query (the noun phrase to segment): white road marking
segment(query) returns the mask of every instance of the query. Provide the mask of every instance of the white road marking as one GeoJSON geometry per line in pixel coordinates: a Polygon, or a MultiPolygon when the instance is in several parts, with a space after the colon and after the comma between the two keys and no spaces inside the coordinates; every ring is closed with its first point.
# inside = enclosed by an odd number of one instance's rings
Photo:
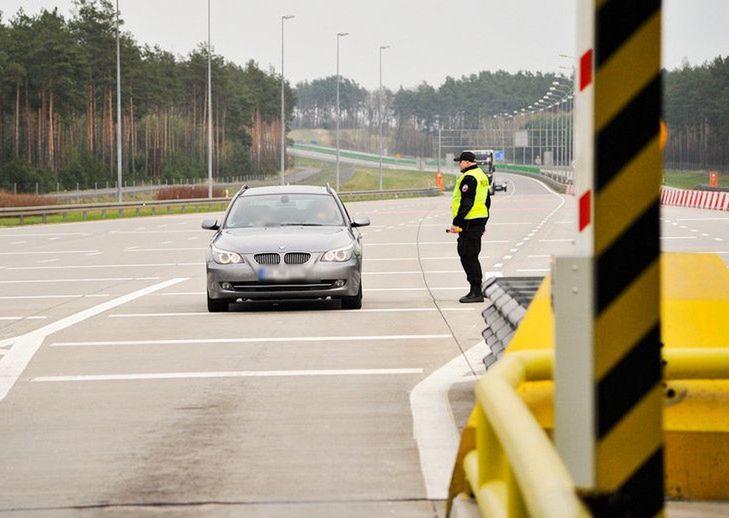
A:
{"type": "Polygon", "coordinates": [[[51,343],[52,347],[111,346],[134,345],[173,345],[196,344],[220,344],[243,343],[286,343],[309,342],[356,341],[383,341],[406,340],[445,339],[452,338],[451,334],[425,334],[423,335],[400,335],[334,336],[290,337],[260,337],[238,338],[210,338],[188,339],[142,340],[112,341],[59,342],[51,343]]]}
{"type": "Polygon", "coordinates": [[[52,258],[54,259],[46,259],[37,261],[38,264],[44,264],[53,262],[57,262],[61,259],[57,258],[52,258]]]}
{"type": "Polygon", "coordinates": [[[2,316],[4,317],[0,317],[0,320],[14,321],[21,320],[36,320],[45,319],[48,317],[44,316],[31,316],[27,317],[17,316],[2,316]]]}
{"type": "Polygon", "coordinates": [[[4,300],[27,299],[53,299],[72,298],[95,297],[108,297],[108,294],[71,294],[67,295],[35,295],[13,296],[0,296],[0,299],[4,300]]]}
{"type": "Polygon", "coordinates": [[[702,217],[700,218],[677,218],[676,221],[729,221],[729,217],[702,217]]]}
{"type": "MultiPolygon", "coordinates": [[[[452,241],[437,241],[433,242],[401,242],[379,243],[375,243],[367,242],[364,247],[377,246],[389,246],[422,245],[434,245],[451,246],[455,243],[452,241]]],[[[481,243],[486,244],[508,243],[511,241],[505,240],[486,240],[481,243]]]]}
{"type": "Polygon", "coordinates": [[[159,267],[192,266],[202,266],[206,264],[203,262],[182,262],[178,263],[159,263],[127,264],[117,264],[73,265],[54,266],[32,267],[7,267],[6,270],[32,270],[55,269],[82,269],[125,268],[159,267]]]}
{"type": "Polygon", "coordinates": [[[46,376],[32,378],[31,382],[66,382],[89,381],[113,381],[146,380],[189,379],[258,377],[291,377],[314,376],[351,376],[374,375],[411,375],[422,374],[423,368],[399,368],[395,369],[365,369],[311,370],[251,371],[162,373],[134,374],[104,375],[56,376],[46,376]]]}
{"type": "Polygon", "coordinates": [[[166,288],[183,281],[188,278],[175,278],[133,292],[84,310],[30,332],[20,336],[0,341],[0,347],[11,345],[9,350],[0,361],[0,400],[4,399],[35,354],[45,338],[50,335],[109,310],[159,290],[166,288]]]}
{"type": "MultiPolygon", "coordinates": [[[[367,262],[378,261],[416,261],[419,259],[416,257],[409,257],[387,258],[372,258],[368,257],[363,261],[367,262]]],[[[420,260],[448,260],[459,259],[459,256],[445,256],[441,257],[421,257],[420,260]]]]}
{"type": "Polygon", "coordinates": [[[550,258],[551,256],[552,255],[545,254],[542,254],[538,255],[529,255],[526,257],[531,258],[550,258]]]}
{"type": "MultiPolygon", "coordinates": [[[[121,313],[108,315],[108,318],[149,318],[172,317],[182,317],[209,316],[222,317],[230,314],[222,313],[196,312],[182,312],[178,313],[121,313]]],[[[424,308],[375,308],[363,309],[341,313],[337,313],[338,318],[342,316],[355,316],[362,313],[415,312],[435,312],[439,309],[432,307],[426,307],[424,308]]],[[[462,308],[441,308],[441,311],[448,312],[455,312],[474,311],[477,309],[469,306],[462,308]]]]}
{"type": "Polygon", "coordinates": [[[18,234],[0,232],[0,238],[5,237],[18,237],[22,238],[31,237],[37,237],[60,236],[90,236],[92,233],[61,233],[63,232],[55,233],[38,233],[24,234],[16,233],[18,234]]]}
{"type": "Polygon", "coordinates": [[[517,272],[548,272],[552,271],[548,268],[546,269],[517,269],[517,272]]]}
{"type": "Polygon", "coordinates": [[[27,242],[25,241],[15,241],[17,242],[12,242],[9,244],[14,245],[19,245],[24,244],[27,242]]]}
{"type": "Polygon", "coordinates": [[[403,271],[381,272],[363,272],[364,275],[399,275],[404,274],[421,275],[422,273],[431,274],[442,274],[459,273],[463,273],[463,270],[448,270],[426,271],[421,271],[403,271]]]}
{"type": "Polygon", "coordinates": [[[477,378],[471,373],[471,367],[479,368],[478,373],[482,372],[482,359],[490,351],[483,340],[467,351],[465,355],[459,355],[435,371],[415,386],[410,395],[410,402],[413,419],[413,434],[418,447],[422,474],[426,489],[427,499],[442,500],[448,498],[448,488],[460,440],[458,429],[455,423],[448,396],[449,390],[453,384],[461,382],[475,383],[477,378]]]}
{"type": "Polygon", "coordinates": [[[86,254],[91,253],[98,252],[98,250],[72,250],[70,251],[48,251],[32,252],[28,251],[22,252],[0,252],[0,255],[43,255],[66,254],[86,254]]]}
{"type": "MultiPolygon", "coordinates": [[[[109,233],[110,235],[115,234],[156,234],[160,233],[164,234],[173,233],[179,233],[202,232],[208,232],[203,229],[199,228],[192,228],[188,230],[187,229],[183,230],[180,229],[176,230],[173,229],[169,230],[145,230],[123,231],[110,231],[109,233]]],[[[186,222],[183,224],[187,224],[186,222]]]]}
{"type": "Polygon", "coordinates": [[[661,236],[660,239],[665,240],[685,239],[697,239],[697,236],[661,236]]]}
{"type": "Polygon", "coordinates": [[[181,247],[179,248],[144,248],[126,249],[125,252],[145,252],[178,251],[200,251],[207,250],[207,247],[181,247]]]}
{"type": "Polygon", "coordinates": [[[69,279],[58,279],[26,280],[8,280],[0,281],[0,284],[13,284],[36,283],[44,283],[49,284],[75,282],[103,282],[122,281],[145,280],[159,280],[159,277],[146,277],[142,278],[126,277],[118,277],[116,278],[91,278],[69,279]]]}

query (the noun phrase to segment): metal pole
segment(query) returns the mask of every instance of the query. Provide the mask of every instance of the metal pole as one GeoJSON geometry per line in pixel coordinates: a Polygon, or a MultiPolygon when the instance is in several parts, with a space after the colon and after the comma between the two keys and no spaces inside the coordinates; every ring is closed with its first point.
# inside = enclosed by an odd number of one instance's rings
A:
{"type": "Polygon", "coordinates": [[[119,1],[117,0],[116,3],[116,43],[117,61],[116,65],[117,81],[117,163],[117,201],[121,203],[122,201],[122,191],[121,187],[122,181],[122,143],[121,114],[121,89],[120,66],[120,42],[119,9],[119,1]]]}
{"type": "Polygon", "coordinates": [[[379,129],[379,189],[383,191],[383,147],[382,100],[382,52],[390,46],[379,46],[379,100],[378,105],[379,123],[378,121],[379,129]]]}
{"type": "Polygon", "coordinates": [[[336,67],[337,71],[336,90],[336,129],[335,133],[336,137],[336,190],[339,191],[340,187],[340,149],[339,136],[340,114],[340,83],[339,60],[340,51],[339,50],[339,43],[340,37],[347,35],[349,33],[337,33],[337,60],[336,67]]]}
{"type": "Polygon", "coordinates": [[[212,199],[213,195],[212,155],[212,99],[211,76],[211,56],[212,52],[211,45],[211,21],[210,0],[208,0],[208,83],[207,87],[208,103],[208,198],[212,199]]]}
{"type": "Polygon", "coordinates": [[[281,99],[281,145],[280,168],[280,175],[281,185],[284,185],[286,144],[285,135],[286,124],[285,117],[285,96],[284,61],[284,21],[295,17],[292,15],[286,15],[281,17],[281,99]]]}
{"type": "Polygon", "coordinates": [[[438,132],[438,155],[437,166],[438,172],[441,172],[441,165],[442,147],[442,143],[441,139],[443,133],[439,125],[438,132]]]}

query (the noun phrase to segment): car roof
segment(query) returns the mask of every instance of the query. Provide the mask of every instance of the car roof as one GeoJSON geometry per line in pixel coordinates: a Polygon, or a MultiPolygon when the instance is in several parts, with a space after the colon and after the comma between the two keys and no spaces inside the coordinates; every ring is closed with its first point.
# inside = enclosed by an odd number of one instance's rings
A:
{"type": "Polygon", "coordinates": [[[275,186],[255,187],[247,189],[243,192],[247,195],[278,194],[324,194],[329,195],[333,193],[326,187],[306,185],[287,185],[283,186],[275,186]]]}

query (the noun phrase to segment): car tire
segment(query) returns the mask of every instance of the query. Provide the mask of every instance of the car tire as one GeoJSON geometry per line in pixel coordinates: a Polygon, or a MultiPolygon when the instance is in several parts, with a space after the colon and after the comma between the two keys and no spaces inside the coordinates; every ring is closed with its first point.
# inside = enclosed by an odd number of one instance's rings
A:
{"type": "Polygon", "coordinates": [[[208,293],[207,300],[207,307],[209,312],[217,313],[218,312],[224,312],[228,311],[230,301],[226,299],[211,299],[208,293]]]}
{"type": "Polygon", "coordinates": [[[350,310],[354,310],[361,309],[362,305],[362,283],[360,282],[359,290],[356,296],[350,297],[343,297],[341,300],[341,305],[342,309],[350,310]]]}

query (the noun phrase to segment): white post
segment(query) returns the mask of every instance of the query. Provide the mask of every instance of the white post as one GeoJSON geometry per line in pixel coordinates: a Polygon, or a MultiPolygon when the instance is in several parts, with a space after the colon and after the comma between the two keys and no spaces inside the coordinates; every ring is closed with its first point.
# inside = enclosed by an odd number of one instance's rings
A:
{"type": "Polygon", "coordinates": [[[281,97],[281,133],[280,172],[280,177],[281,185],[284,185],[286,148],[285,131],[286,126],[285,115],[285,87],[284,64],[284,24],[285,20],[294,18],[294,15],[286,15],[281,17],[281,97]]]}
{"type": "Polygon", "coordinates": [[[379,189],[383,191],[383,135],[382,106],[382,96],[383,92],[382,87],[382,51],[389,48],[389,46],[379,46],[379,94],[378,98],[379,132],[379,189]]]}
{"type": "Polygon", "coordinates": [[[339,50],[339,42],[341,37],[349,35],[346,33],[337,33],[337,61],[336,65],[337,69],[336,92],[336,128],[335,132],[336,138],[336,190],[339,191],[340,187],[340,151],[339,136],[340,114],[340,91],[339,87],[340,83],[339,60],[340,51],[339,50]]]}
{"type": "Polygon", "coordinates": [[[121,88],[120,65],[120,33],[119,10],[119,1],[116,1],[116,45],[117,61],[116,65],[117,83],[117,169],[117,200],[120,204],[122,201],[122,139],[121,116],[121,88]]]}
{"type": "Polygon", "coordinates": [[[213,184],[212,161],[212,99],[211,76],[211,56],[212,52],[211,45],[211,17],[210,0],[208,0],[208,82],[207,86],[208,106],[208,198],[212,199],[213,195],[213,184]]]}

